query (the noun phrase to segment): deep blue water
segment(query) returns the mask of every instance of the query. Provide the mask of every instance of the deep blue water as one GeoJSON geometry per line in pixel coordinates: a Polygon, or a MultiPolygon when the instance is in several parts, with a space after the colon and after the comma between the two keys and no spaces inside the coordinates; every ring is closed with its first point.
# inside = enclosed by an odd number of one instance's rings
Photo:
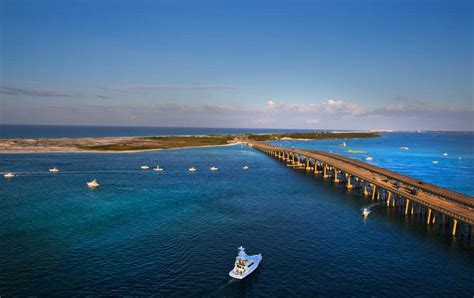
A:
{"type": "Polygon", "coordinates": [[[50,125],[0,125],[0,138],[8,139],[15,138],[49,138],[72,137],[105,137],[136,136],[176,135],[192,135],[215,134],[261,133],[293,131],[313,131],[315,130],[273,129],[230,128],[199,128],[177,127],[132,127],[128,126],[124,127],[118,126],[72,126],[50,125]]]}
{"type": "MultiPolygon", "coordinates": [[[[360,210],[371,202],[355,193],[306,173],[292,170],[268,156],[244,146],[200,148],[127,154],[18,154],[0,155],[0,171],[16,171],[20,175],[10,180],[0,179],[0,295],[88,295],[111,294],[193,296],[264,296],[363,295],[392,296],[443,295],[472,297],[474,293],[474,250],[472,242],[450,236],[438,226],[428,227],[417,219],[400,215],[404,211],[376,205],[367,220],[363,220],[360,210]],[[239,245],[246,246],[248,254],[262,253],[263,261],[258,271],[245,281],[234,281],[228,276],[239,245]],[[158,164],[166,170],[161,173],[140,170],[139,166],[144,163],[154,166],[158,164]],[[85,182],[96,177],[101,185],[97,190],[86,189],[85,182]],[[54,175],[46,172],[52,164],[62,171],[54,175]],[[186,171],[191,164],[199,170],[193,174],[186,171]],[[218,165],[219,171],[209,172],[210,165],[218,165]],[[251,166],[249,171],[242,171],[243,164],[251,166]]],[[[346,140],[349,148],[367,151],[374,158],[373,162],[473,195],[473,156],[472,135],[448,134],[437,135],[415,134],[389,134],[380,139],[346,140]],[[409,146],[410,150],[401,153],[398,146],[409,146]],[[440,161],[435,168],[431,161],[434,157],[440,161]],[[450,153],[443,159],[442,152],[450,153]]],[[[282,142],[290,146],[324,149],[340,153],[339,141],[282,142]]]]}

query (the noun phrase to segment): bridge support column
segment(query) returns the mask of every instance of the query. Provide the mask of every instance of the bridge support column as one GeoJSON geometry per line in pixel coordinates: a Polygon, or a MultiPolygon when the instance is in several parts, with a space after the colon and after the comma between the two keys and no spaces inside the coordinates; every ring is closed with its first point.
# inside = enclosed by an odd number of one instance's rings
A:
{"type": "Polygon", "coordinates": [[[455,236],[456,234],[457,227],[458,221],[457,219],[453,219],[453,224],[452,235],[455,236]]]}
{"type": "Polygon", "coordinates": [[[430,224],[431,215],[432,211],[431,208],[428,208],[428,213],[427,224],[430,224]]]}
{"type": "Polygon", "coordinates": [[[375,199],[376,185],[373,185],[372,196],[372,200],[374,200],[375,199]]]}
{"type": "Polygon", "coordinates": [[[353,185],[352,187],[351,181],[351,177],[352,178],[350,174],[346,174],[347,180],[347,187],[348,189],[352,189],[353,185]]]}
{"type": "Polygon", "coordinates": [[[334,182],[337,183],[341,180],[338,179],[338,171],[335,167],[334,170],[334,182]]]}
{"type": "Polygon", "coordinates": [[[391,196],[391,192],[389,191],[388,190],[387,203],[387,207],[391,206],[390,205],[391,196]]]}
{"type": "Polygon", "coordinates": [[[406,199],[406,203],[405,214],[406,216],[408,214],[408,210],[410,201],[409,199],[406,199]]]}
{"type": "Polygon", "coordinates": [[[312,167],[310,166],[310,162],[308,158],[306,158],[306,170],[308,171],[312,170],[312,167]]]}
{"type": "Polygon", "coordinates": [[[367,187],[367,186],[364,182],[364,196],[368,196],[369,192],[368,194],[367,187]]]}
{"type": "Polygon", "coordinates": [[[323,167],[323,176],[324,178],[328,178],[329,176],[327,174],[327,167],[326,163],[323,167]]]}

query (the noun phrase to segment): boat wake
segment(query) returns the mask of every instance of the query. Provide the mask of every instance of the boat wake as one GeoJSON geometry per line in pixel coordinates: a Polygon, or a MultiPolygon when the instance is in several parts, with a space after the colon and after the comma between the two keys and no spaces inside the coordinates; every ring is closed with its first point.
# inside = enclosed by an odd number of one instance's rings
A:
{"type": "Polygon", "coordinates": [[[236,280],[232,278],[228,280],[227,283],[226,283],[222,285],[217,289],[215,291],[214,295],[216,295],[220,293],[230,285],[233,283],[237,282],[237,280],[236,280]]]}
{"type": "Polygon", "coordinates": [[[368,216],[372,211],[371,209],[376,206],[383,204],[380,202],[378,203],[374,203],[368,206],[363,207],[359,210],[361,211],[363,216],[364,216],[364,218],[368,217],[368,216]]]}

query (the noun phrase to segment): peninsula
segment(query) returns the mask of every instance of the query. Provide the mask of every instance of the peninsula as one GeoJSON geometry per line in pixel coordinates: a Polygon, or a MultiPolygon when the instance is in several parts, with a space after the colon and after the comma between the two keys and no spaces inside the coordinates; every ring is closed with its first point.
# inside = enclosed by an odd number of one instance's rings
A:
{"type": "Polygon", "coordinates": [[[0,153],[28,153],[69,152],[73,153],[86,152],[94,153],[103,152],[138,152],[142,151],[171,149],[191,147],[220,146],[231,145],[241,143],[243,139],[249,139],[259,141],[286,140],[313,140],[338,139],[372,138],[381,136],[376,132],[308,132],[300,133],[297,132],[293,133],[250,134],[208,135],[180,136],[160,136],[138,137],[113,137],[81,138],[39,138],[17,139],[0,139],[0,153]]]}

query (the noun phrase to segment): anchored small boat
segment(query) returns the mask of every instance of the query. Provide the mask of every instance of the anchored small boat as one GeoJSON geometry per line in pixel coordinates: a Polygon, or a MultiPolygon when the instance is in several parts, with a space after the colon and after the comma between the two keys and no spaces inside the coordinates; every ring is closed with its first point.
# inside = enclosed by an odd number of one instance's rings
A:
{"type": "Polygon", "coordinates": [[[156,166],[158,167],[152,169],[155,171],[163,171],[163,168],[160,168],[160,166],[156,166]]]}
{"type": "Polygon", "coordinates": [[[101,185],[99,184],[98,183],[96,179],[95,179],[91,181],[86,183],[89,188],[96,188],[101,185]]]}
{"type": "Polygon", "coordinates": [[[363,217],[368,217],[368,215],[372,212],[367,208],[363,208],[363,209],[362,213],[363,217]]]}
{"type": "Polygon", "coordinates": [[[369,156],[370,157],[366,157],[366,160],[369,161],[373,160],[373,158],[369,156]]]}
{"type": "Polygon", "coordinates": [[[54,173],[60,172],[59,171],[59,169],[55,167],[52,168],[51,169],[50,167],[49,172],[54,173]]]}
{"type": "Polygon", "coordinates": [[[194,167],[192,167],[187,170],[190,172],[195,172],[198,170],[194,167]]]}
{"type": "Polygon", "coordinates": [[[262,259],[262,254],[254,255],[250,256],[245,253],[245,249],[240,245],[238,255],[235,261],[234,267],[229,273],[230,276],[236,279],[242,279],[246,277],[252,273],[258,266],[262,259]]]}
{"type": "Polygon", "coordinates": [[[434,164],[438,164],[438,161],[434,160],[431,162],[434,164]]]}
{"type": "Polygon", "coordinates": [[[11,178],[15,177],[15,174],[10,172],[9,172],[7,173],[6,173],[3,175],[5,179],[6,178],[11,178]]]}
{"type": "Polygon", "coordinates": [[[244,170],[248,170],[249,168],[246,164],[243,168],[244,170]]]}
{"type": "Polygon", "coordinates": [[[150,167],[147,165],[141,165],[140,169],[141,168],[143,170],[148,170],[150,167]]]}
{"type": "Polygon", "coordinates": [[[409,150],[409,147],[403,146],[399,148],[402,150],[409,150]]]}
{"type": "Polygon", "coordinates": [[[217,167],[213,166],[209,169],[212,171],[216,171],[219,169],[217,167]]]}
{"type": "Polygon", "coordinates": [[[444,152],[446,153],[443,153],[443,156],[448,156],[448,153],[444,152]]]}
{"type": "Polygon", "coordinates": [[[343,143],[339,144],[339,146],[344,147],[346,147],[347,146],[345,142],[341,142],[343,143]]]}

